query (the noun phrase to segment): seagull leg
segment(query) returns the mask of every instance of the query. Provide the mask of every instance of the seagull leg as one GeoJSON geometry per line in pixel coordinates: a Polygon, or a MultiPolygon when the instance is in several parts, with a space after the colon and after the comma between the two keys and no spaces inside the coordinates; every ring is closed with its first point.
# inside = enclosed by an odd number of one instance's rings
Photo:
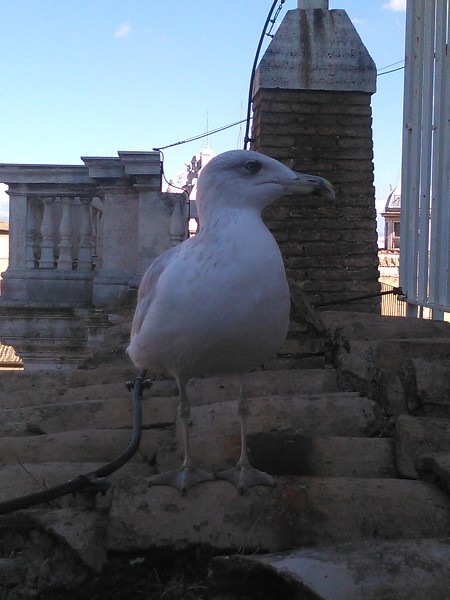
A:
{"type": "Polygon", "coordinates": [[[232,468],[215,474],[217,478],[227,480],[235,486],[240,494],[244,494],[249,488],[257,485],[276,486],[275,480],[267,473],[251,466],[248,456],[247,449],[247,427],[248,405],[248,400],[246,396],[244,383],[241,377],[240,382],[239,409],[239,414],[241,433],[241,453],[238,463],[232,468]]]}
{"type": "Polygon", "coordinates": [[[184,452],[184,459],[181,468],[156,475],[150,481],[150,485],[165,485],[173,487],[177,489],[185,496],[187,490],[199,483],[206,481],[214,480],[215,478],[213,474],[198,468],[193,465],[191,457],[190,445],[188,429],[189,425],[190,409],[186,391],[186,381],[179,379],[177,381],[179,388],[179,394],[180,398],[179,405],[179,414],[182,421],[183,442],[184,452]]]}

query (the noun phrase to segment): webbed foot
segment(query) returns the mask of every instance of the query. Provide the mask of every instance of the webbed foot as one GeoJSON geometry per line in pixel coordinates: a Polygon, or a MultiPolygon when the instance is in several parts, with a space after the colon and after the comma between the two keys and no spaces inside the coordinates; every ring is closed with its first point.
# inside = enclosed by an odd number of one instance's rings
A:
{"type": "Polygon", "coordinates": [[[180,491],[183,496],[186,494],[187,490],[198,484],[206,481],[210,481],[215,479],[213,474],[195,467],[189,466],[183,466],[178,469],[159,474],[151,478],[149,486],[158,485],[164,485],[176,488],[180,491]]]}
{"type": "Polygon", "coordinates": [[[274,487],[276,483],[272,476],[265,472],[254,468],[248,464],[238,464],[236,466],[230,469],[216,473],[215,475],[217,479],[223,479],[228,481],[237,488],[238,492],[242,495],[251,487],[258,485],[262,485],[274,487]]]}

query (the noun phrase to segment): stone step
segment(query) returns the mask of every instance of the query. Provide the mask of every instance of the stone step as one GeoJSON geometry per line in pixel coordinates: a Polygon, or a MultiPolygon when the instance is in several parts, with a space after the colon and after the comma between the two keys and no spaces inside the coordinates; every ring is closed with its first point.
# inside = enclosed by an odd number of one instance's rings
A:
{"type": "Polygon", "coordinates": [[[412,359],[404,366],[402,374],[403,378],[405,391],[408,398],[408,405],[413,406],[416,413],[419,411],[426,416],[430,416],[450,418],[450,360],[437,360],[434,358],[427,357],[425,358],[416,358],[412,359]]]}
{"type": "Polygon", "coordinates": [[[210,583],[216,593],[227,594],[233,593],[257,595],[273,590],[283,597],[322,600],[443,600],[449,597],[450,585],[450,538],[433,540],[418,540],[394,541],[374,540],[344,544],[328,548],[300,549],[287,552],[265,555],[218,557],[212,560],[210,567],[210,583]]]}
{"type": "MultiPolygon", "coordinates": [[[[105,463],[97,462],[50,462],[46,463],[24,463],[0,467],[0,474],[2,485],[0,489],[0,502],[8,500],[25,495],[38,492],[71,480],[82,474],[90,473],[100,468],[105,463]]],[[[110,483],[114,484],[127,475],[132,475],[142,477],[148,477],[152,470],[147,464],[129,462],[107,478],[110,483]]]]}
{"type": "MultiPolygon", "coordinates": [[[[131,430],[98,429],[86,430],[52,434],[38,435],[30,437],[6,437],[0,438],[0,465],[19,465],[27,463],[70,462],[100,462],[104,464],[116,458],[128,445],[131,435],[131,430]]],[[[148,430],[142,432],[142,439],[139,452],[132,457],[132,462],[150,462],[156,455],[159,447],[173,438],[173,432],[166,430],[148,430]]]]}
{"type": "Polygon", "coordinates": [[[320,311],[320,316],[334,340],[339,343],[343,343],[347,340],[362,340],[419,339],[427,339],[450,338],[450,322],[422,319],[406,319],[402,317],[381,316],[376,314],[345,311],[320,311]]]}
{"type": "Polygon", "coordinates": [[[136,368],[126,358],[109,366],[102,366],[92,369],[54,370],[46,371],[42,370],[38,371],[4,372],[1,374],[0,385],[0,389],[7,391],[21,390],[26,388],[30,390],[38,389],[48,391],[54,387],[65,388],[81,387],[98,384],[119,383],[129,380],[136,376],[137,372],[136,368]]]}
{"type": "MultiPolygon", "coordinates": [[[[378,409],[374,402],[351,393],[294,396],[267,396],[251,399],[248,426],[248,435],[257,434],[249,447],[263,463],[269,461],[263,447],[277,447],[280,464],[286,463],[287,474],[295,462],[289,454],[291,447],[295,449],[306,469],[314,465],[321,465],[322,472],[326,473],[326,464],[330,464],[330,473],[340,473],[332,456],[345,442],[336,441],[332,444],[319,440],[320,436],[366,437],[375,434],[379,425],[378,409]],[[303,456],[309,449],[309,459],[303,456]]],[[[126,405],[118,401],[98,401],[44,406],[36,408],[6,410],[0,413],[6,428],[18,423],[14,435],[0,437],[0,464],[15,464],[19,462],[86,461],[109,461],[125,447],[131,435],[132,417],[131,401],[126,405]]],[[[192,407],[190,434],[193,453],[201,462],[204,456],[210,470],[224,468],[236,462],[240,449],[240,428],[237,416],[237,401],[192,407]]],[[[143,405],[143,430],[141,450],[147,457],[157,456],[159,469],[164,470],[178,465],[181,460],[181,430],[180,423],[174,428],[177,398],[150,398],[143,405]]],[[[387,467],[388,443],[375,439],[373,440],[347,442],[347,454],[362,452],[364,442],[372,453],[378,441],[381,454],[375,453],[373,459],[380,473],[392,472],[391,467],[387,467]]],[[[350,474],[352,467],[348,465],[343,472],[350,474]]],[[[309,471],[299,470],[303,475],[309,471]]],[[[273,467],[269,460],[270,471],[273,467]]]]}
{"type": "MultiPolygon", "coordinates": [[[[419,357],[426,357],[433,356],[433,360],[443,360],[450,359],[450,334],[447,338],[425,339],[417,338],[405,339],[396,339],[368,342],[367,344],[374,344],[372,345],[374,359],[378,368],[394,370],[398,369],[404,365],[407,361],[419,357]]],[[[366,343],[362,342],[351,342],[351,352],[354,345],[358,344],[358,351],[361,352],[361,343],[366,348],[366,343]]]]}
{"type": "Polygon", "coordinates": [[[428,456],[443,452],[450,452],[450,421],[446,419],[422,417],[414,417],[407,415],[402,415],[397,418],[395,426],[396,454],[396,460],[401,476],[413,479],[419,476],[417,469],[419,463],[424,456],[428,456]]]}
{"type": "MultiPolygon", "coordinates": [[[[131,428],[133,421],[133,403],[132,396],[124,390],[122,399],[102,399],[73,402],[62,402],[31,407],[6,409],[0,410],[0,436],[27,436],[78,430],[89,428],[110,429],[131,428]]],[[[142,403],[142,420],[144,428],[159,427],[169,424],[174,424],[177,411],[178,397],[146,397],[142,403]]]]}
{"type": "Polygon", "coordinates": [[[398,477],[395,462],[395,448],[394,440],[385,438],[372,438],[325,436],[309,436],[269,433],[262,433],[249,436],[248,441],[248,448],[253,466],[275,475],[368,478],[398,477]]]}
{"type": "Polygon", "coordinates": [[[107,540],[108,550],[122,552],[141,549],[172,546],[177,551],[197,544],[219,549],[235,549],[243,553],[260,552],[276,552],[304,546],[328,545],[368,539],[403,539],[443,537],[448,535],[450,523],[450,499],[433,485],[425,482],[393,479],[312,478],[277,478],[277,487],[271,488],[257,486],[240,497],[235,488],[225,481],[212,481],[193,487],[183,498],[176,489],[160,486],[148,486],[147,481],[130,476],[125,478],[115,487],[111,504],[107,540]]]}
{"type": "MultiPolygon", "coordinates": [[[[64,376],[56,372],[52,381],[46,373],[45,385],[41,385],[35,373],[31,376],[17,375],[21,378],[21,386],[12,389],[0,378],[0,408],[15,408],[63,402],[78,402],[86,400],[121,398],[127,399],[129,395],[123,383],[135,376],[129,369],[121,369],[119,381],[116,373],[112,373],[108,368],[89,370],[80,370],[64,376]],[[35,382],[29,385],[30,381],[35,382]]],[[[302,369],[304,370],[266,371],[258,371],[247,375],[246,394],[251,397],[263,394],[319,393],[338,391],[335,369],[302,369]]],[[[238,383],[230,377],[213,377],[215,378],[194,379],[189,382],[188,393],[192,404],[205,404],[229,399],[238,395],[238,383]]],[[[144,398],[151,396],[178,396],[178,389],[174,380],[155,380],[150,391],[144,393],[144,398]]],[[[11,379],[16,387],[16,380],[11,379]]]]}
{"type": "Polygon", "coordinates": [[[411,339],[371,340],[367,341],[355,340],[351,340],[347,346],[348,355],[343,353],[339,356],[342,367],[353,360],[364,362],[367,370],[366,372],[361,373],[361,375],[370,374],[370,369],[374,367],[383,369],[394,370],[398,370],[410,360],[419,357],[433,356],[435,360],[447,360],[450,356],[450,338],[430,339],[411,339]]]}
{"type": "Polygon", "coordinates": [[[31,389],[23,388],[21,391],[9,392],[0,391],[0,409],[9,410],[19,410],[28,407],[37,407],[45,405],[53,405],[68,402],[76,402],[101,399],[122,398],[126,401],[130,396],[126,388],[124,383],[113,383],[109,384],[93,385],[71,389],[54,387],[46,391],[39,389],[31,389]]]}
{"type": "MultiPolygon", "coordinates": [[[[382,376],[382,387],[391,387],[394,383],[397,387],[402,388],[400,375],[413,358],[432,356],[435,361],[447,361],[450,357],[450,337],[444,338],[432,339],[413,338],[403,339],[389,339],[351,340],[346,342],[340,350],[336,358],[338,364],[340,385],[348,389],[359,389],[364,393],[371,393],[373,385],[382,376]]],[[[389,414],[393,410],[393,398],[389,402],[385,402],[389,414]]],[[[412,395],[411,402],[416,401],[412,395]]]]}
{"type": "MultiPolygon", "coordinates": [[[[336,369],[314,369],[304,369],[256,371],[248,374],[245,379],[245,388],[247,397],[256,397],[264,395],[316,394],[338,392],[336,369]]],[[[213,377],[215,378],[195,379],[191,380],[188,385],[188,394],[192,405],[203,405],[238,398],[239,390],[237,381],[230,377],[213,377]]]]}
{"type": "MultiPolygon", "coordinates": [[[[288,432],[306,435],[371,436],[378,430],[380,415],[377,403],[352,392],[338,392],[340,393],[294,395],[286,396],[266,395],[251,399],[249,403],[248,433],[271,432],[288,432]]],[[[238,401],[230,401],[203,406],[192,407],[190,437],[223,434],[230,435],[239,431],[238,408],[238,401]]]]}
{"type": "MultiPolygon", "coordinates": [[[[379,417],[376,405],[371,401],[361,397],[356,393],[336,393],[281,396],[267,396],[251,398],[249,428],[250,432],[286,429],[321,435],[372,435],[378,428],[379,417]]],[[[63,402],[32,407],[0,410],[0,436],[19,436],[38,435],[91,428],[111,429],[132,427],[133,418],[133,401],[130,393],[124,399],[92,400],[71,403],[63,402]]],[[[238,431],[237,400],[192,407],[192,434],[196,435],[205,430],[234,432],[238,431]]],[[[144,428],[159,427],[174,424],[177,416],[178,397],[156,397],[148,396],[142,401],[142,419],[144,428]]]]}
{"type": "MultiPolygon", "coordinates": [[[[296,443],[295,454],[280,441],[275,446],[270,435],[249,436],[249,452],[254,466],[268,471],[273,475],[305,475],[322,477],[383,478],[396,476],[394,463],[392,440],[380,439],[321,437],[288,439],[284,436],[284,442],[296,443]],[[262,440],[270,442],[261,448],[262,440]]],[[[69,435],[65,438],[61,436],[45,436],[44,442],[53,446],[54,450],[48,453],[41,443],[21,450],[21,456],[17,455],[15,463],[3,465],[0,469],[2,485],[0,489],[0,501],[42,490],[98,469],[113,457],[103,435],[97,440],[83,436],[84,449],[76,454],[58,456],[58,450],[65,450],[67,442],[80,442],[80,436],[69,435]],[[107,451],[101,455],[98,444],[102,442],[107,451]],[[34,457],[42,457],[42,463],[31,459],[30,451],[34,457]],[[100,455],[103,462],[89,462],[100,455]]],[[[236,456],[226,454],[229,447],[224,437],[221,444],[208,449],[208,453],[200,454],[198,445],[193,444],[193,452],[200,467],[212,471],[224,469],[234,465],[239,453],[239,440],[236,439],[236,456]]],[[[138,455],[107,479],[115,484],[127,475],[136,475],[147,480],[156,470],[138,455]]],[[[181,448],[179,453],[173,450],[170,454],[158,451],[156,462],[159,468],[166,470],[179,467],[181,463],[181,448]]],[[[162,439],[151,439],[145,432],[142,451],[149,458],[162,439]]],[[[123,448],[117,442],[116,455],[123,448]]]]}
{"type": "MultiPolygon", "coordinates": [[[[247,447],[252,465],[273,475],[334,477],[383,478],[397,478],[394,444],[393,440],[384,438],[361,438],[326,436],[306,436],[272,432],[249,435],[247,447]]],[[[232,435],[218,435],[212,432],[209,437],[199,436],[191,438],[191,450],[196,464],[201,468],[211,472],[224,470],[235,465],[240,453],[240,436],[238,430],[232,435]]],[[[171,439],[167,444],[162,446],[157,455],[155,464],[159,472],[171,470],[180,466],[183,458],[182,445],[179,440],[175,445],[171,439]]]]}
{"type": "Polygon", "coordinates": [[[417,469],[421,478],[434,483],[450,495],[450,451],[448,452],[437,452],[431,455],[423,455],[417,462],[417,469]]]}

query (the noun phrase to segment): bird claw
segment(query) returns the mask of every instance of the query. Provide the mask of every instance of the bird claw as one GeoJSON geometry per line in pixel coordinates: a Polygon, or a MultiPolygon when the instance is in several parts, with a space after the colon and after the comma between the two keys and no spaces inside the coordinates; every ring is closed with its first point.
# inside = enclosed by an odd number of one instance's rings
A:
{"type": "Polygon", "coordinates": [[[251,487],[258,485],[263,485],[273,487],[275,487],[276,483],[272,476],[265,472],[254,468],[250,465],[246,464],[239,464],[232,468],[215,474],[216,478],[223,479],[228,481],[237,488],[239,494],[242,495],[251,487]]]}
{"type": "Polygon", "coordinates": [[[158,485],[164,485],[176,488],[180,491],[183,496],[187,494],[187,490],[200,483],[207,481],[211,481],[215,479],[213,474],[195,467],[187,466],[183,466],[179,469],[170,471],[156,475],[150,479],[149,486],[158,485]]]}

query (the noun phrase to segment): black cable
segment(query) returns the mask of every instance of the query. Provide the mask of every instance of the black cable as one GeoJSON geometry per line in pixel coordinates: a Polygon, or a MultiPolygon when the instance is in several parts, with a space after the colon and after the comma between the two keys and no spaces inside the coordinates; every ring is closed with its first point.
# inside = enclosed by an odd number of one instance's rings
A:
{"type": "MultiPolygon", "coordinates": [[[[247,149],[249,142],[251,141],[249,137],[251,114],[252,98],[253,88],[257,65],[258,64],[259,56],[266,32],[270,22],[271,22],[271,18],[277,4],[278,0],[274,0],[266,20],[260,37],[255,56],[252,68],[249,86],[247,106],[246,127],[244,139],[244,149],[247,149]]],[[[285,0],[281,0],[281,4],[283,4],[285,0]]]]}
{"type": "Polygon", "coordinates": [[[336,300],[318,303],[313,305],[315,308],[319,308],[323,307],[343,304],[352,302],[362,300],[388,295],[405,296],[401,287],[395,287],[391,290],[383,291],[357,296],[350,298],[338,299],[336,300]]]}
{"type": "Polygon", "coordinates": [[[79,475],[74,479],[48,489],[9,500],[0,503],[0,514],[6,514],[56,499],[65,495],[80,492],[105,492],[111,485],[104,479],[115,472],[128,461],[138,450],[141,438],[142,415],[141,402],[142,390],[150,385],[143,380],[147,371],[143,370],[138,376],[135,381],[126,383],[129,389],[133,388],[133,405],[134,409],[133,420],[133,432],[128,447],[116,459],[92,472],[79,475]]]}
{"type": "Polygon", "coordinates": [[[391,63],[382,67],[380,67],[376,72],[385,71],[383,70],[394,66],[401,63],[405,63],[405,59],[404,59],[391,63]]]}
{"type": "Polygon", "coordinates": [[[401,67],[387,71],[381,73],[377,72],[377,77],[387,74],[395,72],[401,70],[405,69],[405,66],[401,66],[401,67]]]}
{"type": "MultiPolygon", "coordinates": [[[[247,109],[247,114],[246,118],[227,125],[221,126],[209,132],[196,135],[174,143],[165,146],[152,148],[155,151],[161,151],[165,149],[192,142],[205,137],[206,135],[210,136],[245,122],[246,128],[244,139],[244,149],[246,149],[250,140],[249,135],[251,116],[251,108],[253,88],[257,65],[263,41],[265,36],[274,37],[270,33],[281,10],[285,0],[280,0],[280,4],[273,19],[271,18],[278,0],[274,0],[263,29],[257,48],[252,68],[248,94],[247,109]],[[268,24],[271,23],[271,28],[267,33],[268,24]]],[[[377,72],[378,76],[384,75],[404,69],[404,66],[384,72],[379,72],[389,67],[405,61],[401,60],[381,68],[377,72]]]]}

